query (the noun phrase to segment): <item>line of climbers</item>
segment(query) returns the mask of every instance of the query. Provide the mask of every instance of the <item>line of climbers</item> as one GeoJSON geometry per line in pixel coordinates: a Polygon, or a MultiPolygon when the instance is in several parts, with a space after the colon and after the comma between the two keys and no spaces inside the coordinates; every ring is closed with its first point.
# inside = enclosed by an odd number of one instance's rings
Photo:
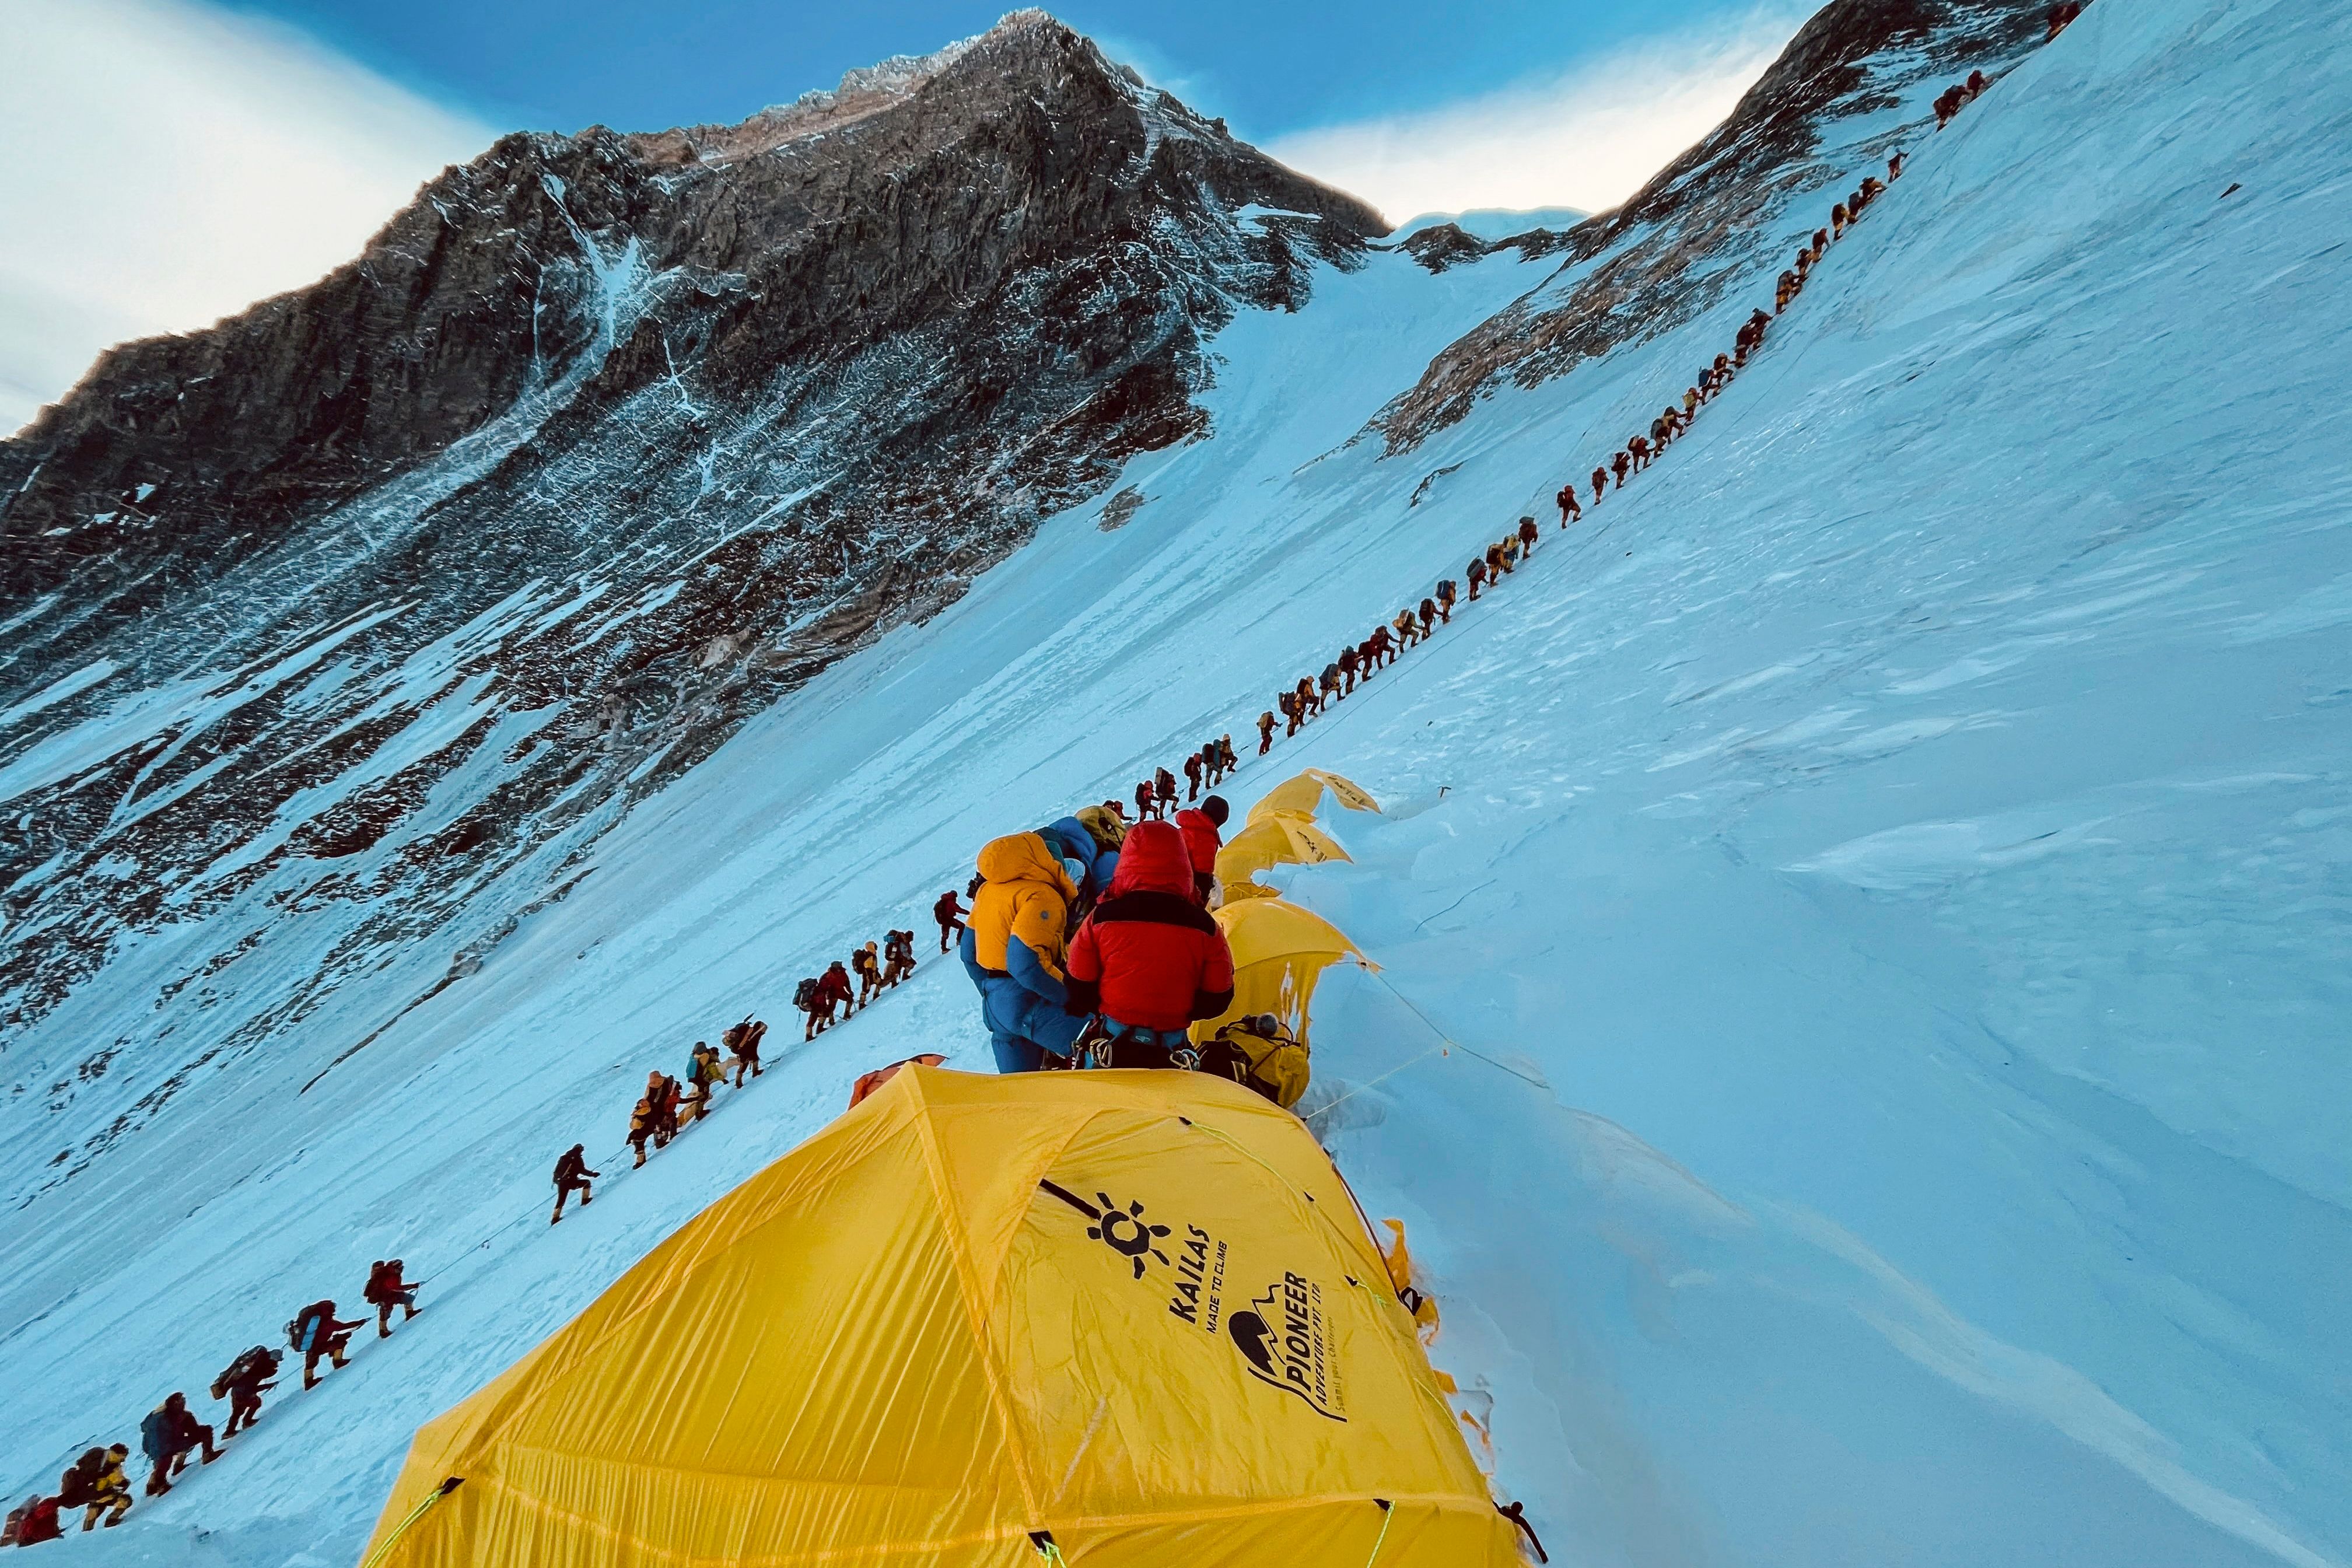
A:
{"type": "MultiPolygon", "coordinates": [[[[1204,788],[1213,792],[1240,765],[1230,732],[1207,741],[1184,759],[1181,768],[1187,784],[1183,799],[1188,806],[1199,804],[1204,788]]],[[[1155,769],[1153,777],[1138,783],[1132,794],[1138,820],[1169,820],[1179,811],[1175,774],[1164,766],[1155,769]]],[[[1124,805],[1115,801],[1106,801],[1103,806],[1124,818],[1124,805]]]]}
{"type": "MultiPolygon", "coordinates": [[[[1031,832],[997,838],[982,849],[964,908],[950,889],[933,904],[942,954],[954,945],[978,989],[998,1069],[1007,1072],[1114,1065],[1220,1071],[1272,1096],[1263,1065],[1274,1052],[1299,1049],[1272,1016],[1245,1016],[1196,1045],[1190,1026],[1223,1015],[1234,1001],[1234,956],[1215,919],[1215,862],[1230,807],[1214,791],[1240,764],[1228,732],[1184,759],[1187,807],[1178,809],[1174,774],[1163,766],[1134,790],[1139,820],[1129,826],[1121,802],[1106,801],[1031,832]]],[[[1681,397],[1589,476],[1595,502],[1653,462],[1761,346],[1771,321],[1800,292],[1824,252],[1887,187],[1874,176],[1841,203],[1777,282],[1774,312],[1757,310],[1681,397]]],[[[712,1109],[722,1082],[739,1090],[759,1076],[765,1023],[748,1016],[720,1036],[730,1067],[704,1041],[691,1049],[685,1082],[654,1069],[631,1114],[627,1140],[635,1167],[712,1109]]],[[[1286,738],[1450,620],[1459,595],[1452,578],[1276,697],[1286,738]]],[[[125,1445],[89,1448],[65,1471],[56,1496],[36,1494],[7,1515],[0,1548],[58,1538],[63,1516],[80,1508],[83,1530],[117,1525],[131,1507],[125,1445]]],[[[793,1005],[806,1015],[804,1043],[913,974],[915,932],[893,930],[798,984],[793,1005]]],[[[196,1451],[208,1465],[220,1453],[213,1434],[175,1391],[142,1423],[151,1496],[162,1496],[196,1451]]],[[[212,1397],[230,1402],[221,1441],[253,1425],[282,1362],[278,1352],[257,1345],[241,1353],[212,1384],[212,1397]]],[[[320,1360],[343,1367],[350,1338],[366,1321],[341,1321],[326,1299],[305,1307],[287,1326],[289,1347],[303,1357],[304,1388],[316,1387],[320,1360]]],[[[1516,570],[1541,536],[1533,517],[1521,517],[1515,531],[1472,559],[1465,571],[1470,602],[1516,570]]],[[[364,1293],[386,1338],[394,1308],[414,1318],[415,1289],[397,1258],[373,1265],[364,1293]]],[[[575,1142],[555,1164],[553,1225],[574,1193],[586,1207],[597,1173],[575,1142]]],[[[1934,100],[1938,130],[1990,85],[1979,69],[1934,100]]],[[[1563,531],[1583,516],[1575,481],[1556,494],[1563,531]]],[[[2051,39],[2080,15],[2082,0],[2066,0],[2049,15],[2051,39]]],[[[1277,715],[1258,715],[1259,756],[1271,752],[1277,715]]],[[[887,1079],[897,1065],[859,1079],[857,1099],[887,1079]]],[[[1886,162],[1887,182],[1902,176],[1906,157],[1899,149],[1886,162]]]]}
{"type": "MultiPolygon", "coordinates": [[[[150,1499],[166,1495],[194,1454],[207,1466],[220,1457],[221,1444],[257,1423],[264,1393],[274,1387],[283,1357],[268,1345],[257,1345],[240,1353],[212,1381],[210,1397],[228,1402],[228,1417],[218,1433],[189,1409],[184,1392],[173,1391],[141,1424],[142,1447],[152,1468],[142,1491],[150,1499]]],[[[130,1451],[125,1444],[87,1448],[63,1473],[55,1495],[35,1494],[8,1514],[0,1545],[25,1546],[60,1537],[68,1515],[81,1510],[81,1531],[118,1526],[134,1504],[128,1476],[130,1451]]],[[[303,1357],[304,1388],[315,1388],[321,1359],[339,1368],[347,1364],[347,1342],[367,1320],[340,1321],[334,1301],[327,1300],[306,1305],[286,1326],[289,1348],[303,1357]]],[[[390,1338],[392,1312],[401,1310],[404,1322],[416,1316],[415,1283],[404,1279],[403,1260],[378,1260],[372,1267],[362,1297],[375,1308],[379,1337],[390,1338]]]]}
{"type": "MultiPolygon", "coordinates": [[[[1652,422],[1647,435],[1635,435],[1604,465],[1595,467],[1589,475],[1596,506],[1612,486],[1622,489],[1629,475],[1643,470],[1694,423],[1697,410],[1716,397],[1761,345],[1774,316],[1785,311],[1831,243],[1842,237],[1887,186],[1874,175],[1832,209],[1829,226],[1817,231],[1777,282],[1774,311],[1755,310],[1736,335],[1733,350],[1702,367],[1677,404],[1669,403],[1652,422]]],[[[1271,752],[1278,713],[1285,739],[1355,691],[1357,686],[1449,621],[1459,597],[1455,581],[1445,577],[1416,605],[1409,605],[1360,643],[1346,646],[1317,676],[1304,676],[1277,693],[1276,707],[1258,716],[1259,755],[1271,752]]],[[[1513,531],[1487,546],[1466,565],[1467,601],[1475,603],[1535,551],[1541,535],[1534,517],[1521,517],[1513,531]]],[[[1562,531],[1582,519],[1578,484],[1570,479],[1555,494],[1562,531]]],[[[1906,155],[1898,150],[1886,162],[1887,182],[1902,176],[1906,155]]],[[[1158,778],[1162,799],[1173,802],[1173,782],[1163,769],[1158,778]]],[[[1139,806],[1152,789],[1148,783],[1136,788],[1139,806]]]]}

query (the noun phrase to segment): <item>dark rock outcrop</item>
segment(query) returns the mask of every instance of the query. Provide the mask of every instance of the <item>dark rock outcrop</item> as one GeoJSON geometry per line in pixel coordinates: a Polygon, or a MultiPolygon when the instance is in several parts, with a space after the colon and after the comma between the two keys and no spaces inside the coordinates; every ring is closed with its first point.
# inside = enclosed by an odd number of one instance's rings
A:
{"type": "MultiPolygon", "coordinates": [[[[1577,363],[1687,321],[1737,284],[1781,266],[1767,219],[1791,195],[1839,176],[1816,157],[1829,126],[1904,102],[1906,89],[1979,67],[1993,72],[2044,40],[2046,6],[2041,0],[1834,0],[1809,20],[1725,121],[1618,207],[1556,236],[1540,233],[1488,245],[1433,228],[1415,256],[1433,270],[1503,247],[1563,258],[1556,277],[1434,358],[1416,385],[1384,410],[1375,427],[1391,452],[1406,450],[1465,416],[1475,400],[1506,382],[1527,387],[1570,371],[1577,363]]],[[[1863,149],[1878,156],[1917,126],[1915,121],[1863,149]]]]}
{"type": "MultiPolygon", "coordinates": [[[[749,715],[890,624],[936,612],[1054,511],[1108,487],[1123,458],[1199,433],[1205,341],[1239,309],[1296,307],[1315,257],[1346,264],[1383,226],[1376,214],[1240,144],[1038,12],[933,57],[892,62],[740,124],[646,134],[514,135],[428,184],[351,266],[205,331],[121,346],[0,452],[1,1031],[49,1008],[121,939],[256,896],[350,910],[309,994],[394,942],[473,940],[455,920],[471,890],[548,848],[550,884],[623,806],[701,758],[749,715]],[[307,858],[299,896],[265,879],[307,858]]],[[[194,954],[180,986],[221,955],[194,954]]]]}

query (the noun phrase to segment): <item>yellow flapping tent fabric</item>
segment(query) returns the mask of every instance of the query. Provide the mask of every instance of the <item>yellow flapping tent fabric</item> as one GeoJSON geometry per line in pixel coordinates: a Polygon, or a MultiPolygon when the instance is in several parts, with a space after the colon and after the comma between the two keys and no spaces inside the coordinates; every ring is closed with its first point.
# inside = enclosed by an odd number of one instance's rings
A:
{"type": "Polygon", "coordinates": [[[371,1568],[1022,1567],[1055,1554],[1094,1568],[1276,1563],[1318,1568],[1498,1568],[1517,1562],[1512,1525],[1496,1512],[1344,1184],[1301,1122],[1239,1086],[1196,1073],[1121,1071],[985,1077],[917,1066],[700,1215],[489,1386],[420,1430],[371,1544],[371,1568]]]}
{"type": "Polygon", "coordinates": [[[1274,895],[1227,903],[1213,913],[1233,953],[1235,979],[1234,1005],[1224,1015],[1192,1026],[1192,1038],[1205,1043],[1223,1022],[1254,1014],[1269,1013],[1280,1017],[1298,1041],[1307,1041],[1308,1004],[1324,968],[1345,958],[1371,966],[1343,931],[1314,912],[1274,895]]]}
{"type": "Polygon", "coordinates": [[[1221,848],[1214,864],[1218,879],[1229,883],[1245,880],[1277,863],[1311,864],[1350,859],[1345,849],[1309,819],[1276,815],[1250,824],[1221,848]]]}
{"type": "Polygon", "coordinates": [[[1247,820],[1253,824],[1277,814],[1313,818],[1327,788],[1347,809],[1377,812],[1381,809],[1372,796],[1348,778],[1322,769],[1308,769],[1267,791],[1249,811],[1247,820]]]}

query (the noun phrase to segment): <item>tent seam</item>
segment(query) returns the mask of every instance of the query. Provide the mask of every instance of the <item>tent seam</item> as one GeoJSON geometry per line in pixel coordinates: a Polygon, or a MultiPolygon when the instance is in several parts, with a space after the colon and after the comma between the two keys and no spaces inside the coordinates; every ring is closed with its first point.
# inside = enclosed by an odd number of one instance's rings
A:
{"type": "Polygon", "coordinates": [[[931,1109],[919,1073],[908,1072],[909,1093],[919,1101],[912,1119],[920,1140],[937,1215],[949,1241],[966,1311],[967,1324],[1003,1432],[1014,1475],[1021,1487],[1024,1506],[1031,1520],[1040,1519],[1039,1493],[1029,1457],[1022,1442],[1005,1381],[987,1339],[984,1303],[977,1295],[976,1263],[971,1254],[969,1236],[949,1197],[941,1155],[929,1113],[931,1109]]]}

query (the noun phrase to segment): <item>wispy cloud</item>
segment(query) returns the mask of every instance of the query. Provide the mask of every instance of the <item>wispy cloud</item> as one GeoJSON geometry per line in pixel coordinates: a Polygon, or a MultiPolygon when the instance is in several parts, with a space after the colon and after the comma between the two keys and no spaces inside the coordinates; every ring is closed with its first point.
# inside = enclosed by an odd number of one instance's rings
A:
{"type": "Polygon", "coordinates": [[[1304,172],[1368,200],[1396,222],[1424,213],[1566,206],[1594,212],[1615,205],[1721,120],[1780,53],[1807,15],[1802,8],[1776,3],[1700,27],[1669,33],[1589,58],[1549,79],[1519,84],[1434,110],[1289,134],[1268,144],[1267,152],[1304,172]]]}
{"type": "Polygon", "coordinates": [[[74,384],[102,348],[131,337],[200,327],[268,295],[310,282],[357,253],[367,237],[442,166],[483,150],[492,131],[385,80],[292,30],[186,0],[0,0],[0,433],[15,429],[74,384]]]}

